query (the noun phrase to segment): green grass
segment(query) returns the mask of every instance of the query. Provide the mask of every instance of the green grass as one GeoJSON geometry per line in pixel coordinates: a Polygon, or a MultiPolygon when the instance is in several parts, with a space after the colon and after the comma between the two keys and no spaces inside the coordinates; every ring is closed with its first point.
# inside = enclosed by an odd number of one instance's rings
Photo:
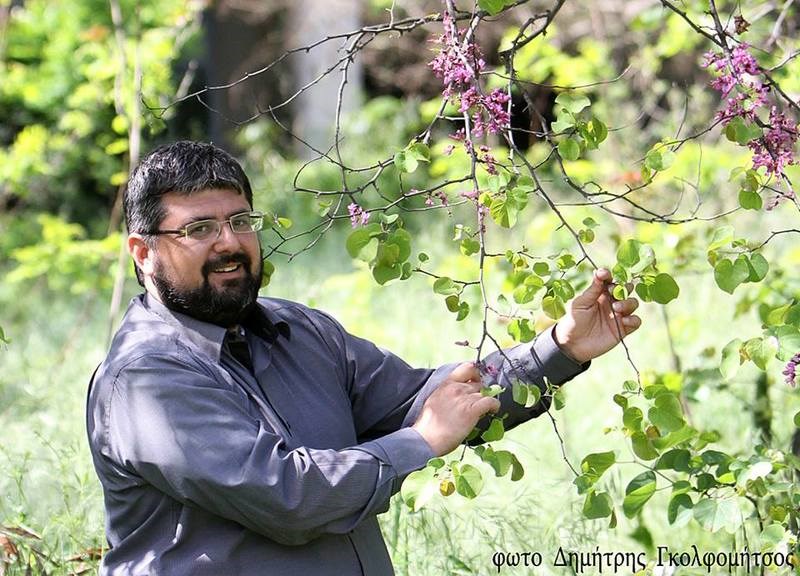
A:
{"type": "MultiPolygon", "coordinates": [[[[11,341],[0,353],[0,526],[25,526],[40,538],[9,534],[24,556],[8,573],[24,573],[23,563],[35,549],[34,574],[44,566],[50,574],[67,574],[81,563],[65,559],[104,545],[102,495],[91,465],[84,430],[84,401],[89,376],[104,354],[108,312],[106,296],[73,297],[50,293],[41,286],[0,286],[3,328],[11,341]]],[[[732,536],[704,533],[695,523],[676,531],[666,521],[667,492],[658,494],[640,519],[630,521],[621,516],[618,528],[609,530],[606,522],[581,519],[582,498],[577,495],[557,437],[547,415],[512,430],[500,444],[518,454],[527,472],[519,483],[492,479],[488,468],[482,468],[488,483],[482,495],[472,502],[459,497],[439,498],[427,509],[413,514],[396,498],[381,523],[399,575],[497,573],[491,559],[495,552],[540,552],[544,559],[543,574],[571,573],[552,564],[559,547],[567,551],[647,551],[649,559],[655,556],[635,535],[645,528],[653,543],[681,551],[696,543],[703,550],[729,549],[732,536]]],[[[295,299],[331,312],[352,332],[371,339],[418,366],[435,366],[444,362],[472,358],[473,352],[455,344],[459,340],[476,341],[480,333],[478,313],[459,324],[430,288],[431,280],[417,275],[407,282],[377,287],[366,269],[353,268],[339,242],[329,242],[321,252],[298,257],[291,266],[282,264],[265,294],[295,299]]],[[[631,460],[629,447],[620,433],[606,430],[619,425],[620,412],[610,399],[634,373],[621,348],[594,362],[590,370],[566,386],[567,407],[554,415],[567,457],[575,467],[586,453],[616,449],[620,460],[631,460]]],[[[669,321],[684,368],[714,365],[720,348],[734,335],[757,335],[760,327],[748,316],[732,322],[734,299],[720,294],[707,274],[685,282],[682,297],[668,307],[669,321]],[[701,352],[711,345],[718,348],[711,359],[701,352]]],[[[744,372],[727,389],[705,385],[693,392],[698,401],[690,403],[692,423],[698,427],[721,430],[727,451],[749,450],[753,443],[748,402],[752,399],[754,372],[744,372]]],[[[643,306],[644,328],[628,341],[632,356],[639,370],[668,370],[671,362],[664,321],[657,307],[643,306]]],[[[797,396],[779,385],[774,387],[777,441],[785,445],[793,428],[789,419],[798,407],[797,396]]],[[[618,467],[604,483],[617,499],[627,483],[641,469],[634,465],[618,467]]],[[[474,266],[463,258],[433,251],[436,272],[453,273],[474,266]]],[[[129,297],[139,289],[132,281],[126,289],[129,297]]],[[[504,327],[494,324],[494,334],[504,335],[504,327]]],[[[432,234],[428,245],[442,243],[432,234]]],[[[527,573],[506,568],[503,573],[527,573]]]]}

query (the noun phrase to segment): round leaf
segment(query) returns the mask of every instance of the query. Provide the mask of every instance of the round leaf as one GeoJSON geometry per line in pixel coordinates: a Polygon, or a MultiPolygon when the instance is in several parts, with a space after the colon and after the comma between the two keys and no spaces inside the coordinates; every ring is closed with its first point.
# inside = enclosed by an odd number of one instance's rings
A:
{"type": "Polygon", "coordinates": [[[647,471],[635,477],[628,485],[626,489],[626,495],[623,501],[623,511],[628,518],[633,518],[642,508],[655,492],[656,488],[656,477],[653,471],[647,471]]]}
{"type": "Polygon", "coordinates": [[[566,160],[573,161],[578,159],[580,155],[580,146],[578,142],[571,138],[567,138],[558,143],[558,149],[560,156],[566,160]]]}
{"type": "Polygon", "coordinates": [[[649,293],[653,300],[660,304],[666,304],[678,297],[680,289],[678,285],[670,275],[665,273],[659,273],[655,278],[652,285],[649,288],[649,293]]]}

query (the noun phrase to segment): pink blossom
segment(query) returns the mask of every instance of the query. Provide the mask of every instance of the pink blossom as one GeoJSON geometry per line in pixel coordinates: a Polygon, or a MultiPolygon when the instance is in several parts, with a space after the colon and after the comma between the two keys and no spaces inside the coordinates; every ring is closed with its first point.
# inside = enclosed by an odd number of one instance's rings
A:
{"type": "Polygon", "coordinates": [[[798,364],[800,364],[800,353],[796,353],[790,360],[787,364],[783,373],[786,383],[794,388],[796,384],[796,369],[798,364]]]}
{"type": "Polygon", "coordinates": [[[348,211],[350,218],[351,222],[351,226],[354,228],[365,225],[368,223],[370,215],[369,212],[363,210],[357,203],[354,202],[348,205],[348,211]]]}
{"type": "Polygon", "coordinates": [[[761,138],[752,140],[748,145],[753,151],[753,168],[765,167],[769,175],[778,175],[782,174],[784,167],[795,163],[794,154],[794,147],[798,137],[797,125],[773,106],[770,112],[769,127],[761,138]]]}

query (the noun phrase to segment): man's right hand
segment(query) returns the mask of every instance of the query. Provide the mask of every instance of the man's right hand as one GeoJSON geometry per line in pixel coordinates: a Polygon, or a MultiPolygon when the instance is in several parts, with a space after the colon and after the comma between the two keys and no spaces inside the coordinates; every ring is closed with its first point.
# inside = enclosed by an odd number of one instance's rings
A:
{"type": "Polygon", "coordinates": [[[450,373],[445,380],[428,398],[422,408],[421,413],[412,427],[418,431],[428,443],[437,456],[445,455],[456,448],[472,430],[483,415],[489,412],[496,413],[500,407],[500,402],[495,398],[481,395],[480,390],[482,386],[479,371],[472,362],[461,364],[450,373]]]}

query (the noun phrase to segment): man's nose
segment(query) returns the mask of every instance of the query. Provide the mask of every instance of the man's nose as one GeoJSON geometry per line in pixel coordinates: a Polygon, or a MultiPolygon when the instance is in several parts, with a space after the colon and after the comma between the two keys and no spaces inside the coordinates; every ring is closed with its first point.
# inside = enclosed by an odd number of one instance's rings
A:
{"type": "Polygon", "coordinates": [[[213,244],[214,249],[219,252],[226,252],[240,247],[241,243],[240,235],[233,232],[229,222],[222,222],[220,225],[220,232],[213,244]]]}

